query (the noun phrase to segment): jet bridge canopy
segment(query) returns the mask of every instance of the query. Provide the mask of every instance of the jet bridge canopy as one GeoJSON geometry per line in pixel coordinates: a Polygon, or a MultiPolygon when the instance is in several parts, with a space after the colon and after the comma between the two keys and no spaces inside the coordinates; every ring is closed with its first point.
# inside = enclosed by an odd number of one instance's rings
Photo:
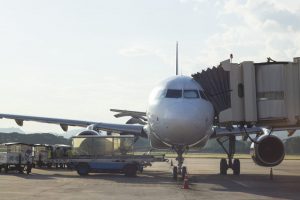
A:
{"type": "Polygon", "coordinates": [[[300,58],[294,58],[294,62],[277,62],[255,63],[251,61],[246,61],[239,64],[232,63],[228,60],[221,62],[219,66],[192,75],[195,80],[202,86],[208,98],[212,103],[214,107],[217,120],[216,124],[225,125],[232,125],[247,124],[277,127],[299,127],[300,123],[300,58]]]}

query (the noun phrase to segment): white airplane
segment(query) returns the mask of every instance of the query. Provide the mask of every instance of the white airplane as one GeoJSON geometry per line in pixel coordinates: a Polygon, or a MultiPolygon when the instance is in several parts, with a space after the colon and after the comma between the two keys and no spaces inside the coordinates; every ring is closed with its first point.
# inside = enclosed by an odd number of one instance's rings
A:
{"type": "MultiPolygon", "coordinates": [[[[192,148],[203,148],[210,138],[218,138],[219,143],[224,149],[228,157],[228,163],[226,159],[221,159],[220,166],[220,174],[227,174],[227,169],[231,168],[234,174],[240,174],[240,162],[237,158],[233,160],[236,136],[242,135],[246,136],[253,141],[253,160],[258,164],[264,166],[275,166],[281,163],[284,157],[284,149],[283,144],[280,139],[272,135],[262,135],[262,129],[257,127],[232,127],[228,128],[222,127],[214,127],[214,110],[213,106],[206,96],[202,88],[192,77],[177,75],[166,79],[157,85],[150,94],[148,105],[147,112],[139,112],[123,110],[111,110],[119,113],[115,117],[130,116],[133,118],[128,123],[140,123],[138,124],[118,124],[97,122],[76,120],[18,115],[4,114],[0,114],[0,118],[14,119],[18,125],[22,126],[24,121],[33,121],[45,123],[59,124],[64,131],[67,131],[68,126],[74,126],[85,127],[88,129],[79,134],[99,134],[95,131],[101,130],[123,134],[132,134],[138,137],[144,137],[148,138],[152,147],[156,149],[173,149],[177,154],[178,165],[173,167],[173,177],[176,178],[178,174],[185,175],[187,167],[183,167],[183,153],[192,148]],[[222,138],[229,139],[229,145],[228,150],[224,147],[222,138]],[[257,138],[253,139],[248,134],[256,134],[257,138]]],[[[176,74],[178,74],[178,63],[176,66],[176,74]]]]}

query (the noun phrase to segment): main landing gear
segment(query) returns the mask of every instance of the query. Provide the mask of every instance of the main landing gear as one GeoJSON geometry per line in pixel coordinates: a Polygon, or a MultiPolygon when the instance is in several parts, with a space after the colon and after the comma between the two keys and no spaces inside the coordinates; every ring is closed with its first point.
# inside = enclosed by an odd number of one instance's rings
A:
{"type": "Polygon", "coordinates": [[[184,160],[183,155],[184,152],[186,148],[182,146],[178,146],[174,147],[174,149],[175,150],[177,154],[177,158],[176,159],[178,163],[178,165],[173,167],[173,173],[172,171],[173,179],[177,181],[178,175],[181,175],[182,179],[184,179],[186,174],[187,174],[187,168],[184,166],[183,165],[184,160]]]}
{"type": "Polygon", "coordinates": [[[223,158],[221,159],[220,164],[220,174],[222,175],[226,175],[227,173],[227,171],[230,167],[233,171],[234,176],[235,175],[239,175],[240,173],[240,160],[238,159],[233,159],[233,157],[235,153],[235,149],[236,137],[232,135],[227,137],[223,140],[221,139],[223,138],[218,138],[217,141],[223,149],[227,155],[227,159],[223,158]],[[227,140],[228,142],[228,151],[225,147],[224,144],[227,140]],[[228,163],[227,161],[228,158],[228,163]]]}

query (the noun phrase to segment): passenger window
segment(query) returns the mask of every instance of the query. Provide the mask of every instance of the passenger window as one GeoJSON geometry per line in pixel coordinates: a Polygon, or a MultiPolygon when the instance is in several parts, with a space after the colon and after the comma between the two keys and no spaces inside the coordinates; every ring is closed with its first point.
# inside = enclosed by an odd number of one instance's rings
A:
{"type": "Polygon", "coordinates": [[[199,94],[197,90],[184,90],[184,98],[199,98],[199,94]]]}
{"type": "Polygon", "coordinates": [[[204,99],[208,101],[208,99],[205,93],[204,92],[204,91],[199,90],[200,95],[202,99],[204,99]]]}
{"type": "Polygon", "coordinates": [[[166,94],[166,98],[181,98],[182,96],[182,90],[168,89],[166,94]]]}

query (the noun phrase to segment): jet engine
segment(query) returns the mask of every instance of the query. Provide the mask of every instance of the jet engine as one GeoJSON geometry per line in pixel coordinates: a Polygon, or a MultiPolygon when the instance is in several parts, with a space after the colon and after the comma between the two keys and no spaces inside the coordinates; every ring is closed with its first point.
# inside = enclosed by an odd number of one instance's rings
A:
{"type": "Polygon", "coordinates": [[[78,133],[77,136],[88,135],[100,135],[97,131],[91,130],[85,130],[83,131],[78,133]]]}
{"type": "Polygon", "coordinates": [[[282,141],[277,137],[272,135],[263,135],[259,137],[252,143],[251,147],[250,152],[255,163],[261,166],[270,167],[276,166],[280,164],[284,158],[285,154],[284,145],[282,141]]]}

